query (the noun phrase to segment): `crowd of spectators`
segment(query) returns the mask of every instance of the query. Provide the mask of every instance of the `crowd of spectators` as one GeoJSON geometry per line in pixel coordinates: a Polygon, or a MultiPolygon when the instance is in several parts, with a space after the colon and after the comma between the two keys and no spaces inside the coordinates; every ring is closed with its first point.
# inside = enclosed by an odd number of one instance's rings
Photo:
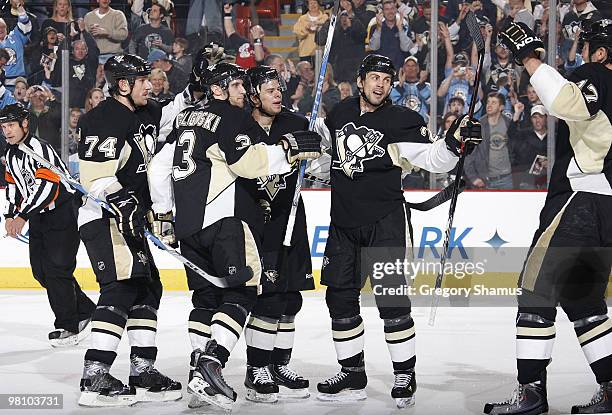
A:
{"type": "MultiPolygon", "coordinates": [[[[483,144],[466,160],[465,171],[469,186],[481,189],[538,189],[546,186],[548,116],[524,71],[514,63],[507,50],[497,44],[497,32],[511,19],[525,22],[547,40],[549,15],[558,19],[556,62],[560,71],[566,75],[583,63],[578,50],[578,38],[583,21],[600,18],[608,13],[596,0],[559,0],[557,10],[549,10],[549,0],[451,0],[432,2],[440,6],[438,28],[431,28],[432,0],[340,0],[340,7],[328,66],[324,82],[320,117],[341,100],[357,94],[356,73],[362,58],[369,53],[380,53],[392,59],[399,71],[390,95],[391,102],[413,109],[429,123],[432,104],[436,101],[439,117],[435,122],[441,135],[455,118],[466,112],[472,96],[477,95],[477,114],[483,125],[483,144]],[[485,64],[481,84],[474,85],[477,54],[465,22],[468,11],[475,12],[486,46],[485,64]],[[430,64],[432,52],[437,54],[439,65],[433,69],[430,64]],[[438,84],[432,89],[431,70],[437,71],[438,84]],[[437,30],[438,44],[431,45],[431,32],[437,30]]],[[[32,113],[32,130],[60,151],[62,84],[62,52],[69,51],[69,119],[70,154],[76,151],[76,126],[79,116],[105,99],[104,63],[110,56],[130,52],[147,59],[153,67],[151,99],[168,100],[187,86],[193,53],[207,41],[220,41],[235,58],[235,62],[245,68],[266,64],[276,69],[286,85],[282,102],[290,109],[308,116],[313,104],[316,84],[316,52],[325,44],[330,22],[330,0],[282,0],[283,5],[299,15],[292,27],[298,52],[286,58],[266,45],[266,34],[271,32],[255,22],[241,34],[237,18],[237,5],[220,0],[112,0],[57,0],[52,1],[10,0],[0,18],[0,64],[3,79],[0,88],[0,107],[16,101],[28,106],[32,113]]],[[[430,175],[417,171],[406,177],[404,185],[414,187],[440,186],[449,181],[446,175],[430,175]]]]}

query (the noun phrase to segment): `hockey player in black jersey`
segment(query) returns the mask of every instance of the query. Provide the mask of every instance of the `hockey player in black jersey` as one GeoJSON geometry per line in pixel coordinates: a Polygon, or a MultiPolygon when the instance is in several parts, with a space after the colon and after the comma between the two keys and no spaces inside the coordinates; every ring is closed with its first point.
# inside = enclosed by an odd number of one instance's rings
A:
{"type": "MultiPolygon", "coordinates": [[[[314,290],[314,285],[304,206],[300,198],[291,246],[285,251],[282,245],[296,184],[298,170],[296,165],[289,173],[258,177],[258,202],[266,211],[262,249],[260,253],[263,259],[263,272],[261,280],[262,293],[258,297],[245,330],[245,338],[247,345],[247,372],[245,382],[247,389],[246,399],[258,402],[276,402],[280,388],[280,397],[307,398],[309,382],[288,367],[292,351],[295,328],[294,320],[302,305],[301,290],[314,290]]],[[[307,119],[282,107],[282,93],[284,84],[280,79],[276,70],[266,65],[248,69],[248,93],[253,110],[252,115],[257,123],[258,133],[266,144],[276,144],[280,136],[309,128],[307,119]]]]}
{"type": "Polygon", "coordinates": [[[540,214],[540,225],[536,232],[519,280],[522,292],[518,299],[518,310],[516,322],[516,341],[518,385],[509,401],[485,404],[484,412],[490,414],[538,414],[547,412],[546,369],[551,360],[555,333],[556,306],[560,305],[574,325],[574,330],[599,387],[589,404],[572,406],[571,414],[612,413],[612,322],[607,315],[606,292],[612,261],[612,68],[612,20],[601,20],[588,25],[581,36],[583,58],[586,63],[565,79],[553,68],[541,62],[545,45],[524,23],[511,23],[500,35],[501,42],[513,52],[516,62],[523,65],[531,76],[530,81],[547,110],[560,120],[556,140],[555,160],[545,204],[540,214]]]}
{"type": "MultiPolygon", "coordinates": [[[[346,99],[335,106],[323,122],[317,121],[317,130],[330,140],[332,155],[331,178],[331,223],[323,261],[321,284],[327,285],[326,300],[332,322],[333,339],[341,372],[318,384],[319,399],[335,401],[365,399],[366,376],[363,351],[364,332],[359,303],[360,291],[372,270],[362,269],[362,258],[370,249],[399,247],[408,260],[411,256],[412,239],[409,210],[406,206],[401,183],[401,173],[417,167],[434,172],[447,172],[456,165],[463,141],[470,152],[480,140],[480,125],[464,116],[455,122],[444,138],[434,142],[423,118],[417,113],[404,107],[392,105],[388,99],[395,70],[389,58],[378,55],[369,55],[362,61],[357,80],[361,95],[346,99]]],[[[384,322],[385,337],[393,365],[395,380],[391,393],[399,408],[413,404],[416,387],[415,371],[415,334],[410,301],[407,296],[400,297],[392,304],[377,295],[376,299],[380,316],[384,322]]],[[[405,284],[405,280],[391,283],[405,284]]]]}
{"type": "Polygon", "coordinates": [[[91,348],[86,351],[79,404],[86,406],[115,406],[130,405],[138,401],[160,401],[181,399],[181,385],[162,374],[154,367],[157,351],[155,344],[157,316],[162,290],[159,273],[143,234],[146,219],[145,215],[151,204],[147,180],[147,165],[154,152],[162,111],[158,103],[146,99],[151,86],[148,77],[151,68],[144,60],[131,54],[111,57],[105,64],[105,73],[111,97],[81,118],[78,125],[80,134],[79,149],[80,177],[82,185],[95,197],[107,202],[115,211],[114,218],[89,199],[85,200],[79,211],[79,228],[100,288],[100,295],[92,323],[91,348]],[[115,359],[117,348],[126,327],[131,347],[129,387],[109,374],[109,370],[115,359]]]}
{"type": "Polygon", "coordinates": [[[247,317],[255,303],[262,270],[260,256],[264,219],[264,212],[257,202],[257,177],[288,173],[298,160],[318,157],[321,153],[320,138],[316,133],[302,132],[276,137],[282,145],[267,145],[259,140],[259,126],[243,108],[245,104],[244,70],[233,64],[223,62],[210,66],[202,75],[201,80],[209,99],[206,106],[188,108],[178,115],[165,145],[152,161],[149,178],[152,187],[156,188],[153,207],[156,213],[166,213],[176,206],[175,233],[183,255],[212,275],[247,282],[236,286],[220,289],[186,268],[189,288],[193,291],[192,302],[194,307],[189,317],[189,334],[192,347],[190,380],[188,390],[192,397],[189,407],[196,407],[208,403],[230,410],[237,394],[223,379],[221,372],[241,333],[247,317]]]}
{"type": "Polygon", "coordinates": [[[24,225],[29,221],[29,244],[30,262],[34,278],[46,289],[50,305],[55,317],[55,330],[49,333],[49,341],[53,347],[62,347],[75,345],[84,338],[87,333],[85,329],[91,319],[95,305],[80,288],[73,275],[76,265],[76,256],[80,242],[76,214],[77,201],[73,190],[59,179],[57,174],[42,166],[18,148],[20,144],[26,146],[67,173],[68,170],[55,151],[49,144],[29,132],[29,111],[19,104],[10,104],[0,110],[0,123],[8,145],[5,151],[6,167],[5,178],[7,183],[6,194],[8,203],[5,213],[5,226],[8,236],[15,237],[22,232],[24,225]]]}

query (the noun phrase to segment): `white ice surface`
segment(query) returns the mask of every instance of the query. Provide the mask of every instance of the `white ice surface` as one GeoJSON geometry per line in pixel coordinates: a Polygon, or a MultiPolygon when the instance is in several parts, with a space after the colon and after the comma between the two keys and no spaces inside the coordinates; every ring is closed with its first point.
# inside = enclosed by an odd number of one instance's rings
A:
{"type": "MultiPolygon", "coordinates": [[[[237,391],[239,398],[233,409],[233,414],[312,414],[323,415],[428,414],[468,414],[481,413],[484,402],[508,399],[515,383],[514,334],[515,308],[439,308],[435,328],[427,325],[429,309],[421,308],[413,311],[417,333],[417,382],[416,406],[410,409],[397,410],[389,394],[393,379],[391,364],[384,341],[381,321],[375,308],[362,308],[366,331],[365,358],[369,383],[367,389],[368,399],[361,403],[336,405],[315,400],[317,382],[338,371],[330,331],[330,323],[323,294],[306,294],[303,308],[296,320],[296,343],[291,366],[310,380],[312,397],[308,400],[271,404],[253,404],[244,400],[245,345],[242,339],[236,347],[224,372],[225,378],[237,391]]],[[[12,413],[59,414],[169,414],[212,413],[204,410],[191,410],[187,408],[188,397],[176,402],[159,404],[148,403],[120,409],[88,409],[77,406],[83,358],[89,340],[73,349],[52,349],[47,342],[47,334],[52,328],[53,319],[44,291],[0,291],[0,393],[62,393],[64,401],[64,410],[13,411],[0,409],[0,415],[12,413]]],[[[572,404],[589,402],[596,385],[575,337],[572,326],[561,310],[557,319],[557,335],[552,364],[549,368],[548,397],[552,414],[568,413],[572,404]]],[[[164,295],[159,313],[158,336],[158,368],[164,373],[186,385],[190,350],[186,322],[190,309],[190,295],[185,292],[169,292],[164,295]]],[[[125,335],[111,373],[127,383],[129,346],[125,335]]],[[[97,300],[97,293],[89,292],[92,299],[97,300]]]]}

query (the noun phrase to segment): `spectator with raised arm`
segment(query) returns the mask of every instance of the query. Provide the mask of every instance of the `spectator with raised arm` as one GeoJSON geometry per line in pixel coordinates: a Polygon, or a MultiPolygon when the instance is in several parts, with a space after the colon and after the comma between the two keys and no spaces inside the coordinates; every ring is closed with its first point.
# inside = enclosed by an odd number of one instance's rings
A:
{"type": "Polygon", "coordinates": [[[227,49],[236,50],[236,64],[246,69],[254,67],[263,63],[265,58],[269,54],[269,50],[263,44],[265,34],[263,28],[259,25],[255,25],[250,28],[249,35],[249,39],[244,38],[237,33],[234,26],[232,11],[233,7],[230,3],[223,6],[224,14],[224,28],[227,39],[225,45],[227,49]]]}
{"type": "Polygon", "coordinates": [[[392,88],[390,95],[393,104],[404,106],[418,113],[428,122],[429,118],[429,113],[431,93],[431,86],[427,81],[429,72],[420,70],[418,59],[413,56],[408,56],[405,60],[403,65],[398,72],[398,80],[392,88]]]}
{"type": "Polygon", "coordinates": [[[173,49],[174,34],[166,25],[162,24],[162,20],[168,12],[161,3],[154,1],[148,15],[149,23],[139,26],[132,35],[132,39],[130,43],[130,53],[136,54],[144,59],[146,59],[151,51],[155,49],[160,49],[166,53],[171,53],[173,49]]]}
{"type": "Polygon", "coordinates": [[[321,10],[320,5],[318,0],[307,0],[308,12],[300,17],[294,25],[293,30],[298,39],[298,52],[300,60],[314,63],[314,56],[317,46],[315,41],[315,37],[324,24],[329,18],[329,16],[321,10]]]}
{"type": "Polygon", "coordinates": [[[396,68],[402,67],[405,58],[409,55],[410,50],[415,46],[409,35],[410,32],[408,22],[405,17],[398,13],[397,7],[394,0],[383,0],[382,5],[382,11],[376,15],[376,24],[370,28],[369,39],[369,49],[379,54],[387,57],[391,59],[396,68]]]}
{"type": "Polygon", "coordinates": [[[31,133],[38,137],[44,137],[47,142],[61,155],[61,106],[49,88],[45,86],[35,85],[29,88],[30,116],[29,120],[31,133]]]}
{"type": "Polygon", "coordinates": [[[29,35],[32,29],[32,25],[22,3],[20,3],[17,9],[18,15],[18,22],[16,27],[9,32],[8,31],[6,22],[0,17],[0,48],[5,48],[9,55],[11,57],[4,67],[5,79],[4,85],[8,89],[12,91],[14,88],[16,78],[26,76],[24,57],[25,56],[24,49],[25,45],[29,42],[29,35]]]}

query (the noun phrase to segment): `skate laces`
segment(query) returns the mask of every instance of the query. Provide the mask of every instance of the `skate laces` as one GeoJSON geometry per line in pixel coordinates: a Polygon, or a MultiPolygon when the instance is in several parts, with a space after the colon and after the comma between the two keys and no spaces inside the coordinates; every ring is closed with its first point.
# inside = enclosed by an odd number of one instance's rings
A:
{"type": "Polygon", "coordinates": [[[254,378],[254,383],[267,384],[273,383],[273,380],[267,366],[262,366],[264,367],[252,367],[254,378]]]}
{"type": "Polygon", "coordinates": [[[522,384],[518,384],[515,388],[511,396],[508,400],[501,402],[497,402],[496,405],[517,405],[519,401],[521,396],[523,395],[525,387],[526,386],[522,384]]]}
{"type": "Polygon", "coordinates": [[[301,378],[298,374],[287,366],[285,365],[278,365],[277,368],[281,375],[293,381],[297,380],[301,378]]]}
{"type": "Polygon", "coordinates": [[[409,386],[410,383],[412,379],[412,373],[397,373],[396,375],[395,373],[394,387],[404,388],[409,386]]]}
{"type": "Polygon", "coordinates": [[[343,371],[341,371],[339,372],[330,378],[325,381],[327,383],[331,385],[338,383],[345,379],[348,375],[348,373],[343,371]]]}
{"type": "Polygon", "coordinates": [[[577,405],[577,407],[582,408],[586,408],[590,406],[594,405],[602,401],[603,400],[604,392],[604,386],[600,385],[598,390],[596,391],[591,400],[588,404],[577,405]]]}

